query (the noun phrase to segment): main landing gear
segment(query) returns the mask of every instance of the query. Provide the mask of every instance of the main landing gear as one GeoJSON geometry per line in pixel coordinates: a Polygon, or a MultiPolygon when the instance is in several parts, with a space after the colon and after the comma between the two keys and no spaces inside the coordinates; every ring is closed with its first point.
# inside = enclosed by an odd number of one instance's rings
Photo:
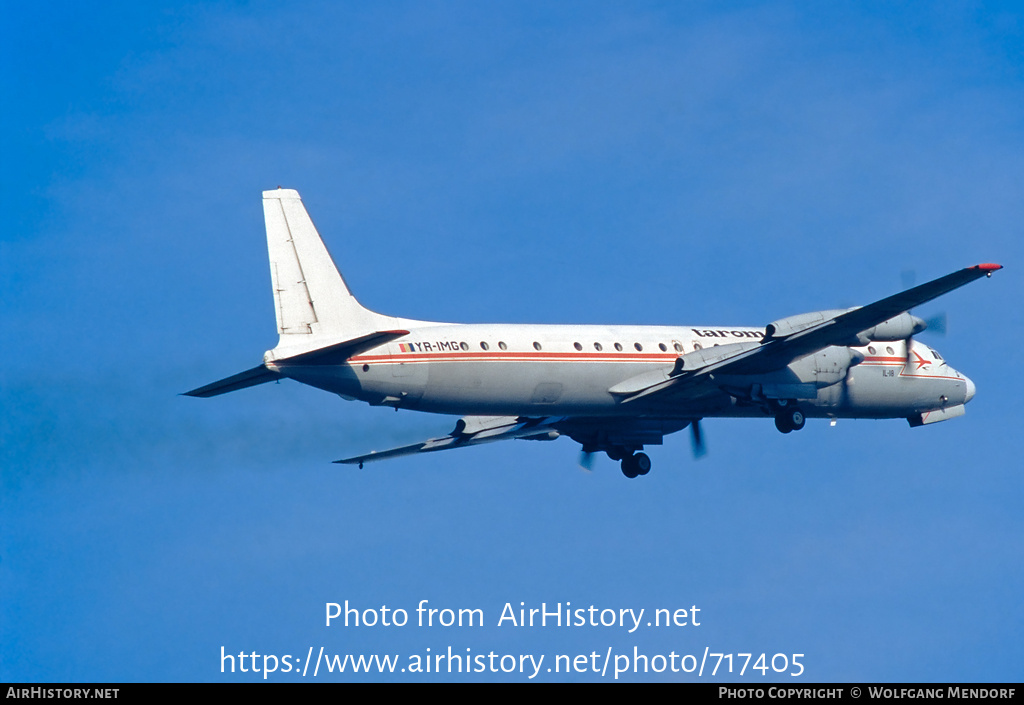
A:
{"type": "Polygon", "coordinates": [[[783,433],[787,433],[800,430],[804,427],[806,419],[804,413],[796,406],[794,402],[786,400],[781,400],[775,405],[774,416],[776,428],[783,433]]]}
{"type": "Polygon", "coordinates": [[[647,475],[651,468],[651,460],[645,453],[639,452],[622,458],[621,463],[621,469],[623,474],[628,478],[632,479],[642,475],[647,475]]]}
{"type": "Polygon", "coordinates": [[[607,446],[600,448],[584,445],[582,451],[580,465],[585,469],[590,469],[590,459],[594,453],[603,450],[612,461],[620,461],[621,470],[625,477],[632,479],[649,473],[652,465],[650,458],[644,452],[638,452],[642,446],[630,448],[619,445],[607,446]]]}

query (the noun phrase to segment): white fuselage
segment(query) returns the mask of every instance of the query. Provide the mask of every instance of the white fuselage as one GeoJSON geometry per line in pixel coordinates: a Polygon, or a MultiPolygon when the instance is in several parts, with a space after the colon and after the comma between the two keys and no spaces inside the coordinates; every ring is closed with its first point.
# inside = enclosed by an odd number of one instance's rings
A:
{"type": "Polygon", "coordinates": [[[913,341],[908,361],[906,341],[876,343],[852,349],[864,357],[860,363],[829,373],[810,355],[770,375],[736,375],[720,380],[730,390],[667,405],[664,401],[634,402],[627,410],[609,389],[624,379],[671,366],[680,355],[729,343],[761,341],[766,329],[754,327],[704,327],[487,324],[436,324],[402,321],[410,331],[406,336],[356,356],[340,365],[280,368],[283,375],[352,399],[423,411],[459,415],[590,416],[646,415],[682,418],[766,416],[767,410],[755,402],[771,389],[780,389],[779,398],[796,397],[808,416],[894,418],[967,402],[974,391],[970,380],[948,366],[930,347],[913,341]]]}

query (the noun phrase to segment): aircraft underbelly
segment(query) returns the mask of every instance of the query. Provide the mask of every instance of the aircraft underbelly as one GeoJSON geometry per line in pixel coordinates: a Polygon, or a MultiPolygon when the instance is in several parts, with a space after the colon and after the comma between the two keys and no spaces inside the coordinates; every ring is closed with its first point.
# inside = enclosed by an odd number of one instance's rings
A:
{"type": "Polygon", "coordinates": [[[283,375],[304,384],[348,397],[359,398],[359,393],[361,386],[355,370],[347,364],[340,365],[292,366],[281,369],[283,375]]]}

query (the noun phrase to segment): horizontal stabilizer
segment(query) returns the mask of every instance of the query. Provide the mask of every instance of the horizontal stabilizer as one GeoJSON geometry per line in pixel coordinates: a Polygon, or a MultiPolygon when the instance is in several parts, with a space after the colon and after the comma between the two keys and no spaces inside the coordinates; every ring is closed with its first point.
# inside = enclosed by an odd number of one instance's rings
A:
{"type": "Polygon", "coordinates": [[[376,332],[314,350],[273,360],[274,365],[321,365],[340,364],[352,357],[361,353],[380,346],[409,334],[408,330],[377,331],[376,332]]]}
{"type": "Polygon", "coordinates": [[[376,332],[307,352],[276,360],[269,359],[272,351],[267,353],[268,359],[267,363],[243,372],[185,393],[189,397],[211,397],[279,379],[283,376],[275,368],[293,365],[309,366],[342,364],[351,357],[384,344],[398,338],[408,335],[409,331],[402,330],[376,332]]]}
{"type": "Polygon", "coordinates": [[[184,394],[188,396],[207,398],[215,396],[280,379],[281,375],[261,365],[260,366],[190,391],[184,394]]]}

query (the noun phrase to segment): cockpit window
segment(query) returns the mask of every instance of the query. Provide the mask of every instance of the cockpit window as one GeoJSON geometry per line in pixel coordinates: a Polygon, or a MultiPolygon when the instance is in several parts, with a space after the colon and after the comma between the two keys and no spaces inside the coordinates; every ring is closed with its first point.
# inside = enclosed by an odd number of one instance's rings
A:
{"type": "Polygon", "coordinates": [[[938,352],[931,348],[931,352],[933,356],[936,360],[942,361],[943,359],[939,354],[938,352]]]}

